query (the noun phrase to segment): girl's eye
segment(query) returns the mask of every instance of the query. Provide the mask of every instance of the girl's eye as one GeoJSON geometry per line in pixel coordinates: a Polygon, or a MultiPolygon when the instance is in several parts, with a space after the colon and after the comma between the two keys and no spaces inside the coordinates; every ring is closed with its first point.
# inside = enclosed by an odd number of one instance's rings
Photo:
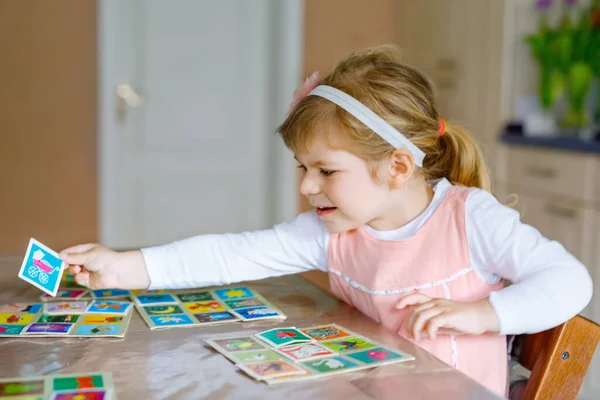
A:
{"type": "Polygon", "coordinates": [[[325,176],[330,176],[334,174],[335,172],[336,171],[328,170],[323,170],[322,168],[321,173],[325,176]]]}
{"type": "Polygon", "coordinates": [[[302,170],[305,171],[306,171],[306,167],[302,165],[298,165],[298,166],[297,168],[302,170]]]}

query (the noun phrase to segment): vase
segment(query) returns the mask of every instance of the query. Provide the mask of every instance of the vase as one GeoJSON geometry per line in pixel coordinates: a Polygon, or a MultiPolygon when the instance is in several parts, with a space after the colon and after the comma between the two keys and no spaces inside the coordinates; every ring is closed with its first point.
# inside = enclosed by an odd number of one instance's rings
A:
{"type": "Polygon", "coordinates": [[[525,117],[523,126],[525,135],[531,137],[558,137],[559,129],[554,112],[549,109],[539,109],[530,113],[525,117]]]}

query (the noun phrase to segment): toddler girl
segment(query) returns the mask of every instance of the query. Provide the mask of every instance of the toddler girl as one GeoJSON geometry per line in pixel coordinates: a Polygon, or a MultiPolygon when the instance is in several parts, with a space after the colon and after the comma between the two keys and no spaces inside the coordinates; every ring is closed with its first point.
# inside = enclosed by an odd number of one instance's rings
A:
{"type": "Polygon", "coordinates": [[[118,253],[96,244],[77,245],[60,253],[79,283],[91,288],[172,289],[219,285],[317,269],[328,272],[332,293],[396,333],[411,340],[495,392],[505,396],[507,383],[507,336],[551,329],[576,315],[589,303],[593,285],[585,267],[560,244],[542,236],[538,230],[521,222],[517,212],[497,201],[490,192],[490,179],[478,146],[465,131],[444,121],[436,111],[432,86],[420,72],[400,62],[395,47],[382,46],[355,52],[345,59],[322,81],[316,73],[295,93],[295,101],[279,131],[286,145],[293,151],[303,173],[300,191],[316,209],[267,230],[229,234],[202,235],[156,247],[118,253]],[[504,279],[513,283],[505,288],[504,279]]]}

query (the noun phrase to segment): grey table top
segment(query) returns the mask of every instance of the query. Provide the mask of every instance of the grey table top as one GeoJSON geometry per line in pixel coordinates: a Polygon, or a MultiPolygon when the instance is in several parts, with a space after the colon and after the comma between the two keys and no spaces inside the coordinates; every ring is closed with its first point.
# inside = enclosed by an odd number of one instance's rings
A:
{"type": "MultiPolygon", "coordinates": [[[[277,398],[378,399],[476,399],[491,400],[500,398],[459,372],[451,368],[408,341],[388,331],[355,309],[338,300],[300,277],[292,275],[248,283],[289,317],[283,321],[261,321],[223,324],[206,327],[178,328],[151,331],[135,310],[125,338],[0,338],[0,378],[57,374],[100,372],[112,372],[118,399],[221,399],[230,398],[253,399],[277,398]],[[336,323],[388,346],[414,355],[417,360],[307,381],[270,386],[252,379],[238,369],[229,361],[204,343],[204,338],[227,334],[251,334],[278,326],[304,327],[329,323],[336,323]]],[[[22,258],[0,255],[0,304],[23,302],[39,302],[40,291],[17,277],[22,258]]]]}

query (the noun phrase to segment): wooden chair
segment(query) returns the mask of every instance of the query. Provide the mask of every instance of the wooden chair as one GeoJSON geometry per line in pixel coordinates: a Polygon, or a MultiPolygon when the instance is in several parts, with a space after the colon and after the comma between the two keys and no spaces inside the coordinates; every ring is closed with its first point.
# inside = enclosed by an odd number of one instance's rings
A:
{"type": "Polygon", "coordinates": [[[550,330],[535,334],[516,336],[511,353],[514,359],[525,368],[531,371],[531,375],[521,388],[513,387],[510,398],[526,400],[556,399],[565,400],[576,399],[590,363],[600,339],[600,325],[581,316],[576,316],[565,323],[550,330]]]}

